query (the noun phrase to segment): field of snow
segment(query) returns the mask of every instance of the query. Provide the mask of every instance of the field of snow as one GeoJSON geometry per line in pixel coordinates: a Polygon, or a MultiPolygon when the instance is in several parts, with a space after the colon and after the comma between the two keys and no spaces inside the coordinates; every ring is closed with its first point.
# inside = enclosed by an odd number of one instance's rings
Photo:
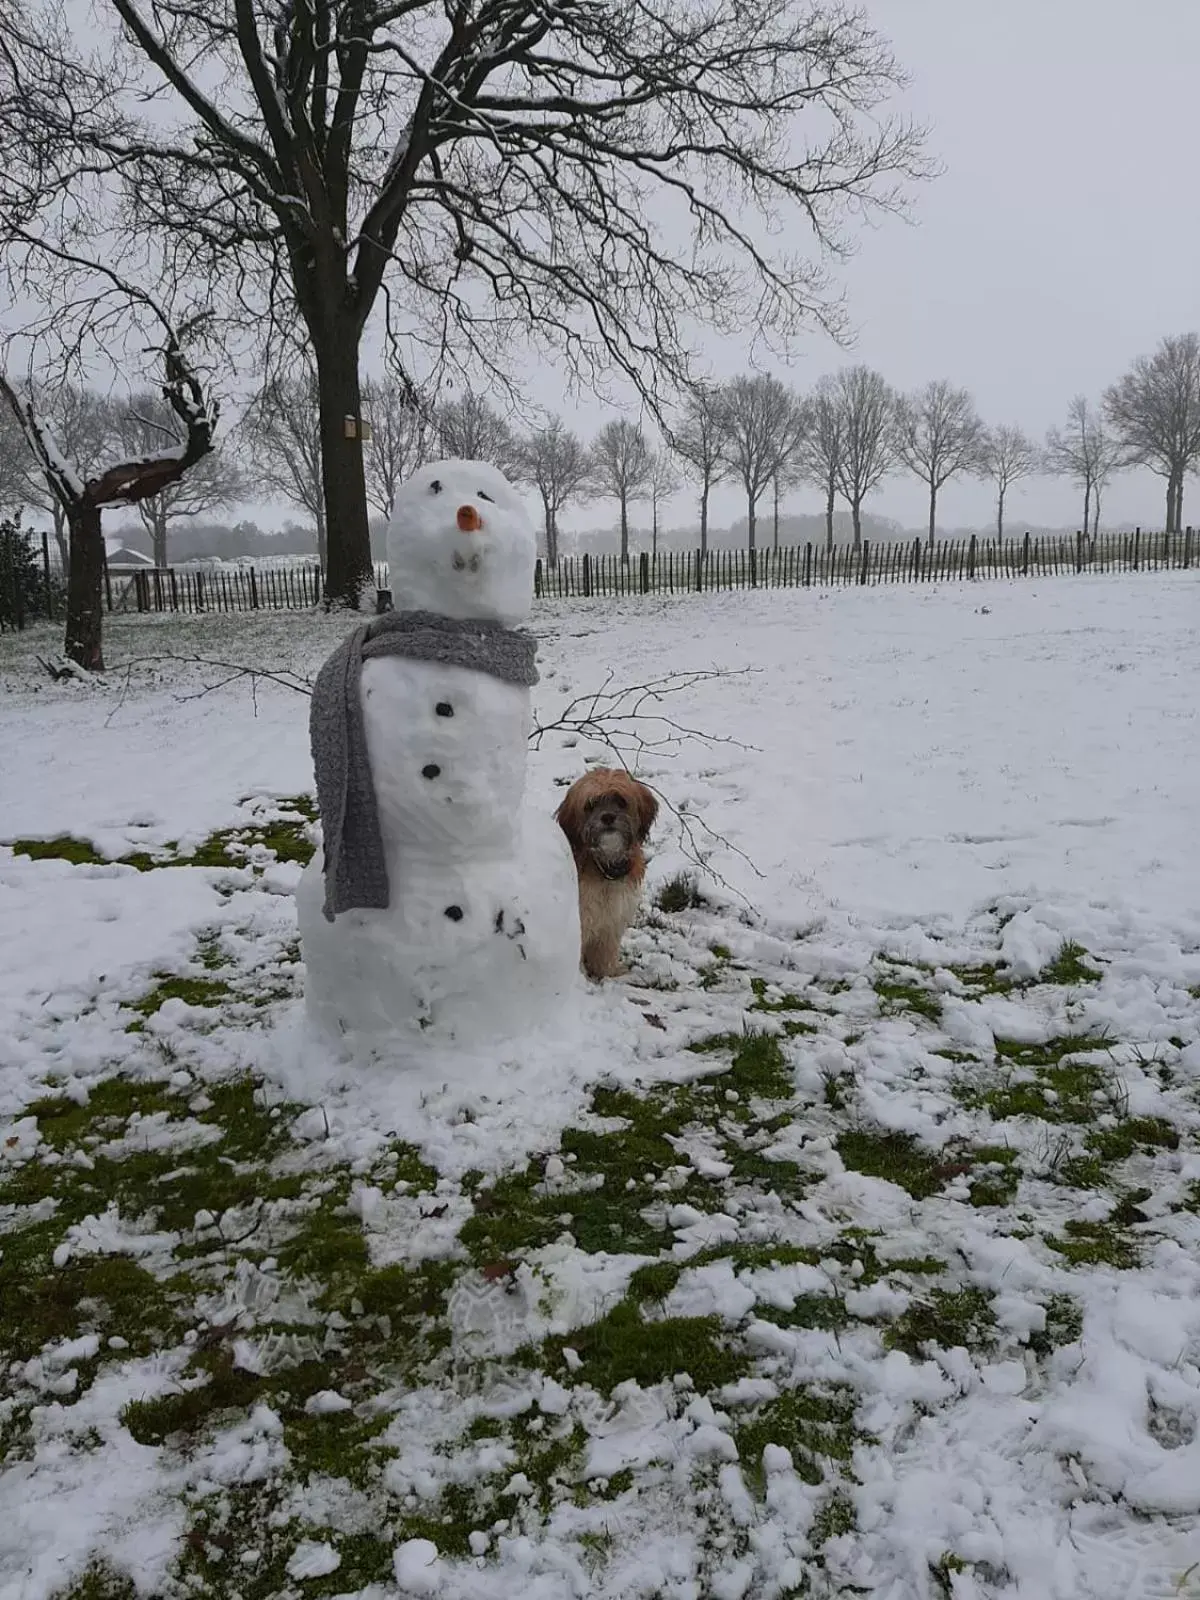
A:
{"type": "Polygon", "coordinates": [[[343,1596],[366,1600],[751,1600],[868,1593],[889,1600],[1135,1600],[1200,1593],[1200,886],[1194,819],[1200,784],[1200,587],[1182,573],[961,588],[735,594],[539,608],[542,678],[530,791],[547,807],[603,749],[591,713],[664,799],[643,923],[628,940],[632,973],[486,1078],[338,1071],[304,1050],[292,890],[313,842],[305,687],[346,623],[297,615],[113,621],[105,685],[52,684],[34,662],[57,642],[42,632],[0,638],[0,1588],[5,1600],[343,1596]]]}

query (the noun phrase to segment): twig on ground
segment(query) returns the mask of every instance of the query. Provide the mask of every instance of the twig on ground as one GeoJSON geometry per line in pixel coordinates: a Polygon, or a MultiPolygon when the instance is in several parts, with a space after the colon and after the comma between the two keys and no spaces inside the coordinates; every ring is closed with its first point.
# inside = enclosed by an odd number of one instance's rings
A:
{"type": "Polygon", "coordinates": [[[731,736],[714,735],[681,723],[660,712],[646,709],[670,695],[683,692],[703,683],[752,675],[762,669],[745,668],[728,671],[713,669],[668,674],[645,683],[614,690],[610,689],[614,674],[610,672],[603,685],[595,691],[573,698],[553,721],[535,724],[530,738],[534,749],[539,749],[545,736],[553,731],[596,740],[618,754],[667,753],[686,740],[712,745],[726,745],[749,752],[755,748],[731,736]],[[654,728],[651,736],[642,730],[647,727],[654,728]]]}

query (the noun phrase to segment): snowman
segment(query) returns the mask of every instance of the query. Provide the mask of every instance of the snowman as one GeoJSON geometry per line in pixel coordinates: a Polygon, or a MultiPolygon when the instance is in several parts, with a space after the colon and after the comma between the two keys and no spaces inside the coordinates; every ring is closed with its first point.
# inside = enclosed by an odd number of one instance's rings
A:
{"type": "Polygon", "coordinates": [[[394,610],[358,627],[325,665],[314,688],[311,729],[324,840],[296,889],[299,930],[307,972],[306,1006],[316,1030],[347,1053],[400,1055],[440,1045],[469,1049],[515,1038],[553,1018],[579,989],[580,934],[576,872],[569,846],[550,813],[531,809],[524,797],[536,642],[516,629],[531,613],[536,540],[523,503],[502,473],[486,463],[447,460],[420,468],[396,495],[387,546],[394,610]]]}

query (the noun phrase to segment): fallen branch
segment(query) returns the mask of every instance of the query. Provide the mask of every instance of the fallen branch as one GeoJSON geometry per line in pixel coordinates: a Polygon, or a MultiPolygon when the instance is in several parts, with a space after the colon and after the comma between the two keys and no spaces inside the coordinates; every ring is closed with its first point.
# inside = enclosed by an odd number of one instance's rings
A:
{"type": "MultiPolygon", "coordinates": [[[[671,753],[684,742],[695,741],[710,746],[723,745],[749,752],[758,748],[730,736],[714,735],[678,722],[661,712],[646,709],[667,697],[712,681],[758,675],[760,668],[710,669],[668,674],[648,682],[613,690],[611,673],[599,689],[573,698],[554,721],[534,724],[529,741],[535,751],[548,733],[559,732],[603,744],[626,772],[631,770],[628,757],[671,753]],[[652,725],[654,736],[643,735],[637,723],[652,725]]],[[[249,680],[256,713],[258,680],[311,697],[312,680],[286,669],[265,669],[195,654],[165,652],[134,658],[125,664],[125,680],[111,719],[122,706],[130,689],[132,673],[137,666],[167,662],[213,668],[225,675],[193,692],[176,694],[178,702],[197,700],[241,680],[249,680]]],[[[680,808],[657,786],[640,776],[677,823],[685,858],[728,893],[750,906],[748,899],[709,863],[713,848],[720,848],[741,859],[760,880],[766,877],[746,853],[697,814],[680,808]]]]}

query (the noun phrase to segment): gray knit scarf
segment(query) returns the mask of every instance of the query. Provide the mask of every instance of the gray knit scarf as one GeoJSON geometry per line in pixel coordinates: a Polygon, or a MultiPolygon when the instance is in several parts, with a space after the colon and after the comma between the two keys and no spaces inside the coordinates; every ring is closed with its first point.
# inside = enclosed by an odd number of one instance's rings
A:
{"type": "Polygon", "coordinates": [[[358,908],[386,909],[389,905],[389,886],[375,792],[370,769],[361,696],[363,661],[390,656],[456,666],[487,674],[514,685],[531,688],[538,682],[535,638],[487,620],[457,620],[426,612],[387,612],[353,630],[322,667],[313,688],[310,717],[310,738],[323,834],[325,887],[324,916],[331,923],[339,913],[358,908]]]}

